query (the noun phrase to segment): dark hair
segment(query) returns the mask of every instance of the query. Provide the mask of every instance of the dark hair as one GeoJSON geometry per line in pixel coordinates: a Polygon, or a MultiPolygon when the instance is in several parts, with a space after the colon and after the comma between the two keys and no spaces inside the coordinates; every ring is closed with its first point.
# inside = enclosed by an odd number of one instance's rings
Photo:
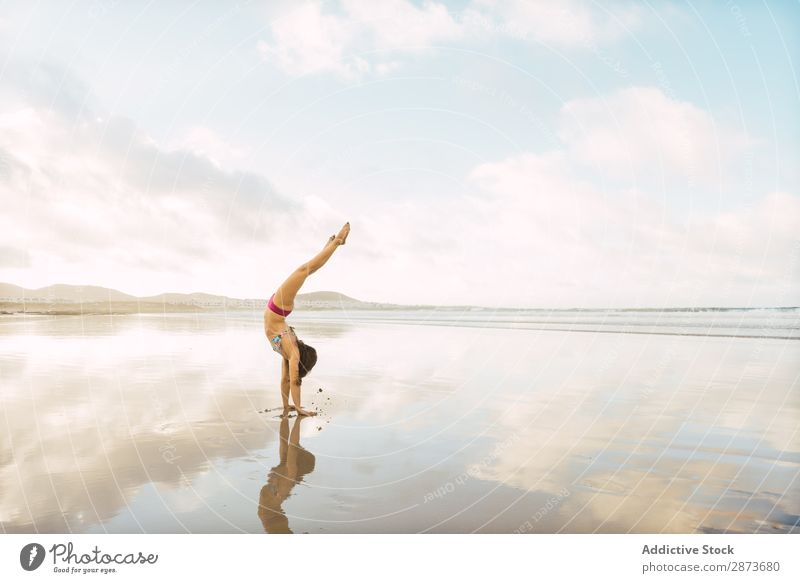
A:
{"type": "Polygon", "coordinates": [[[317,354],[315,349],[311,346],[298,339],[297,343],[300,354],[299,375],[301,379],[308,374],[315,365],[317,361],[317,354]]]}

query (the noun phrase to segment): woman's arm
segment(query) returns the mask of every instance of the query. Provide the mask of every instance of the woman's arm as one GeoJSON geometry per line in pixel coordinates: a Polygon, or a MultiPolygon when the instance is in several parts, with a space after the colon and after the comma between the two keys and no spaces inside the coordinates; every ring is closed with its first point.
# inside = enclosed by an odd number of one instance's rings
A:
{"type": "Polygon", "coordinates": [[[300,361],[300,354],[297,347],[293,346],[288,363],[289,371],[289,385],[293,403],[298,415],[313,416],[317,413],[305,410],[301,407],[301,378],[299,373],[300,361]]]}
{"type": "Polygon", "coordinates": [[[290,387],[289,360],[283,357],[282,362],[281,393],[282,401],[283,403],[284,417],[290,408],[289,401],[290,387]]]}

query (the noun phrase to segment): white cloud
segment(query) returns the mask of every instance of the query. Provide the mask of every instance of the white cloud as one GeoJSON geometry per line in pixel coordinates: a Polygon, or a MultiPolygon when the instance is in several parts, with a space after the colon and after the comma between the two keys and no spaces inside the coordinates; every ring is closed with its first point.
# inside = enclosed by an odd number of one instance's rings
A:
{"type": "Polygon", "coordinates": [[[445,6],[436,2],[426,1],[419,7],[406,0],[385,0],[378,2],[367,0],[342,0],[342,4],[349,18],[354,20],[366,28],[371,36],[375,47],[379,49],[395,48],[409,50],[426,47],[442,40],[458,38],[462,33],[459,25],[445,6]]]}
{"type": "MultiPolygon", "coordinates": [[[[692,104],[670,99],[654,88],[629,88],[603,98],[576,100],[566,104],[561,113],[561,147],[546,153],[526,152],[476,166],[468,177],[478,193],[436,214],[453,218],[453,232],[470,234],[460,242],[460,255],[468,257],[471,267],[454,280],[472,290],[492,289],[484,303],[504,305],[555,306],[790,305],[800,290],[792,262],[800,229],[800,197],[785,192],[767,193],[748,206],[725,204],[726,210],[688,216],[674,214],[669,186],[689,177],[705,180],[707,185],[720,187],[720,169],[730,167],[752,142],[692,104]],[[587,163],[611,181],[592,178],[585,171],[587,163]],[[657,183],[646,179],[657,174],[657,183]]],[[[408,212],[413,217],[424,212],[420,207],[408,212]]],[[[448,292],[458,295],[456,284],[448,292]]]]}
{"type": "Polygon", "coordinates": [[[274,63],[285,71],[299,76],[323,71],[330,71],[346,76],[351,76],[366,66],[366,62],[356,57],[351,57],[347,52],[356,32],[346,18],[331,14],[323,14],[320,2],[310,2],[294,8],[274,22],[271,27],[273,39],[272,44],[259,40],[258,49],[263,59],[274,63]]]}
{"type": "Polygon", "coordinates": [[[617,39],[628,31],[637,29],[640,21],[639,10],[634,6],[600,9],[594,3],[572,0],[554,2],[547,0],[476,0],[465,13],[465,20],[508,36],[563,48],[592,45],[617,39]]]}
{"type": "Polygon", "coordinates": [[[389,49],[404,51],[418,50],[438,41],[458,37],[460,28],[444,6],[433,2],[427,2],[420,8],[404,0],[391,0],[383,2],[370,2],[362,0],[343,0],[340,12],[324,11],[321,2],[306,2],[274,20],[271,26],[272,42],[259,41],[258,49],[265,61],[272,62],[291,75],[303,75],[321,72],[331,72],[348,78],[369,72],[386,73],[395,65],[392,59],[382,55],[365,55],[371,51],[383,51],[389,49]]]}
{"type": "Polygon", "coordinates": [[[326,72],[349,78],[368,73],[385,74],[399,63],[395,57],[399,53],[416,53],[439,43],[484,41],[488,38],[504,36],[561,47],[589,47],[618,38],[627,31],[638,26],[638,10],[630,8],[618,9],[616,15],[593,8],[588,2],[572,1],[566,3],[520,1],[476,0],[460,12],[450,11],[444,4],[429,0],[417,5],[407,0],[342,0],[337,4],[314,1],[293,8],[271,21],[271,41],[259,40],[257,47],[264,60],[274,64],[289,74],[298,76],[326,72]]]}
{"type": "Polygon", "coordinates": [[[475,166],[456,194],[394,198],[375,204],[373,184],[361,193],[351,188],[351,197],[365,204],[351,220],[356,227],[353,247],[345,249],[345,257],[313,283],[321,289],[346,287],[357,297],[405,303],[472,304],[494,306],[559,307],[659,307],[707,305],[737,306],[792,305],[800,293],[796,249],[800,220],[800,197],[786,192],[766,194],[749,206],[728,204],[726,210],[689,216],[675,212],[670,200],[628,185],[609,188],[600,181],[581,178],[580,166],[566,148],[542,154],[528,152],[475,166]]]}
{"type": "Polygon", "coordinates": [[[614,177],[635,178],[650,175],[669,177],[675,175],[692,180],[718,179],[725,166],[752,145],[752,140],[742,133],[716,121],[705,111],[690,103],[670,98],[656,87],[629,87],[607,96],[577,99],[568,102],[562,107],[559,136],[567,145],[574,159],[614,177]]]}
{"type": "Polygon", "coordinates": [[[0,112],[0,202],[5,210],[0,216],[1,279],[33,287],[59,282],[109,285],[142,295],[173,289],[226,291],[228,285],[240,285],[240,295],[266,296],[277,275],[253,271],[253,265],[273,262],[283,274],[302,256],[312,253],[331,227],[327,223],[325,232],[317,230],[321,210],[312,207],[311,221],[304,200],[279,195],[264,176],[228,167],[236,151],[210,132],[198,128],[189,132],[178,149],[164,148],[126,118],[89,115],[76,118],[62,110],[36,106],[20,108],[13,105],[0,112]],[[310,240],[303,239],[286,254],[268,243],[295,235],[301,223],[310,240]]]}
{"type": "Polygon", "coordinates": [[[581,181],[567,153],[540,155],[529,153],[476,167],[471,177],[487,195],[481,213],[482,221],[495,235],[475,248],[475,262],[485,266],[480,276],[486,280],[508,281],[515,301],[524,305],[637,306],[709,305],[792,305],[800,290],[792,263],[800,227],[800,198],[786,193],[772,193],[752,205],[678,222],[648,193],[633,190],[608,192],[594,184],[581,181]],[[504,237],[505,232],[519,235],[504,237]]]}
{"type": "Polygon", "coordinates": [[[219,167],[234,168],[244,160],[246,152],[223,138],[216,132],[208,127],[200,126],[194,126],[170,144],[170,150],[186,150],[198,156],[207,158],[219,167]]]}
{"type": "MultiPolygon", "coordinates": [[[[625,172],[632,159],[641,173],[657,168],[672,180],[692,167],[681,155],[680,140],[669,133],[682,124],[695,143],[705,143],[720,135],[735,135],[694,105],[674,101],[653,89],[628,89],[597,100],[570,101],[562,113],[562,146],[545,153],[526,152],[476,166],[454,193],[444,195],[428,180],[429,194],[374,196],[380,180],[358,191],[360,181],[348,183],[348,198],[336,197],[333,183],[315,197],[290,198],[276,192],[262,175],[234,170],[236,147],[205,128],[194,128],[169,147],[160,145],[126,118],[112,117],[105,121],[71,99],[52,109],[33,99],[7,99],[0,115],[0,221],[1,279],[33,288],[57,282],[108,285],[135,294],[200,290],[238,296],[264,296],[290,269],[318,250],[320,243],[346,218],[354,224],[353,244],[346,247],[347,260],[315,276],[311,289],[337,289],[368,300],[428,303],[540,306],[789,305],[800,289],[792,269],[800,223],[800,204],[795,193],[767,193],[747,208],[724,203],[724,211],[676,219],[666,197],[654,195],[625,172]],[[608,182],[586,178],[586,163],[618,177],[612,188],[608,182]],[[350,201],[345,218],[332,201],[350,201]],[[639,127],[650,115],[659,121],[647,131],[639,127]],[[613,103],[615,120],[599,109],[605,103],[613,103]],[[570,122],[585,120],[586,130],[570,122]]],[[[727,165],[739,149],[719,149],[727,165]]],[[[698,152],[700,164],[710,164],[705,152],[698,152]]]]}

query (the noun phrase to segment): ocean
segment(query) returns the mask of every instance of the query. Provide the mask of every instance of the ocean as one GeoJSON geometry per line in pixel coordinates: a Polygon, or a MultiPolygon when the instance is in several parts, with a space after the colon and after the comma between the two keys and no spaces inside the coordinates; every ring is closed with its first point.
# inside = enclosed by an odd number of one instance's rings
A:
{"type": "Polygon", "coordinates": [[[320,411],[315,417],[280,419],[280,358],[268,348],[259,312],[111,316],[3,316],[0,321],[0,526],[4,532],[543,532],[547,533],[636,532],[800,532],[800,389],[800,309],[702,310],[505,310],[449,308],[410,310],[307,311],[290,316],[299,336],[318,350],[319,363],[303,383],[303,405],[320,411]]]}

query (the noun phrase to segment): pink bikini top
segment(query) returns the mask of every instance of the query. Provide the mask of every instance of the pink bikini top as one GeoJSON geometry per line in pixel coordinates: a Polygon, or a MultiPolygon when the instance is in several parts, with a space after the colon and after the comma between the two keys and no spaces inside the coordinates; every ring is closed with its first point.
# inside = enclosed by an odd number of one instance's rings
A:
{"type": "Polygon", "coordinates": [[[274,301],[273,303],[274,294],[270,298],[268,302],[268,308],[276,314],[285,317],[289,315],[293,310],[284,310],[275,305],[274,301]]]}

